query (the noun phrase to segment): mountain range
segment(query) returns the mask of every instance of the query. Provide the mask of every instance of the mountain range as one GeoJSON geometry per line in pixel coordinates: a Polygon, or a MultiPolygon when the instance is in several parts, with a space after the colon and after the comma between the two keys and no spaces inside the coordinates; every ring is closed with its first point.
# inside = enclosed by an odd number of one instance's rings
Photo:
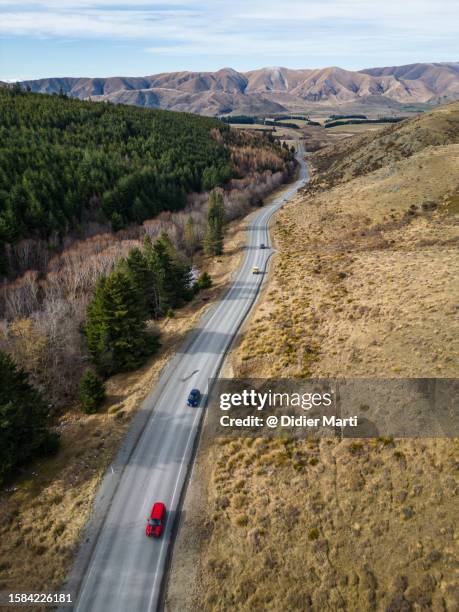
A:
{"type": "Polygon", "coordinates": [[[51,78],[23,81],[23,85],[41,93],[57,93],[61,91],[72,97],[182,111],[187,111],[207,115],[279,113],[331,108],[346,110],[367,107],[378,109],[399,110],[409,105],[431,105],[459,99],[459,62],[443,63],[419,63],[402,66],[375,68],[353,71],[335,67],[319,69],[291,69],[280,67],[269,67],[247,72],[238,72],[230,67],[214,72],[171,72],[142,77],[74,78],[51,78]]]}

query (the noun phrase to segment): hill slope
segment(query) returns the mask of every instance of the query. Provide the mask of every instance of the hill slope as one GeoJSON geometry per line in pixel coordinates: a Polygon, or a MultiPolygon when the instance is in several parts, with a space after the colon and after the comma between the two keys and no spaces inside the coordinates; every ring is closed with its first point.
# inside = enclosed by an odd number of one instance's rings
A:
{"type": "Polygon", "coordinates": [[[75,100],[59,96],[44,96],[1,89],[0,94],[0,166],[0,274],[6,271],[5,257],[1,263],[4,244],[13,245],[23,239],[48,240],[55,249],[68,234],[83,236],[88,228],[103,230],[117,230],[131,223],[141,223],[164,210],[175,211],[185,208],[187,193],[210,189],[227,181],[232,175],[230,152],[223,140],[229,129],[218,121],[189,114],[180,114],[167,111],[108,105],[75,100]]]}
{"type": "Polygon", "coordinates": [[[275,234],[280,254],[274,265],[273,291],[265,306],[267,311],[249,332],[240,349],[240,374],[254,372],[281,377],[295,376],[309,372],[314,376],[341,375],[345,376],[384,375],[428,376],[437,363],[439,376],[454,375],[456,367],[449,319],[454,310],[453,267],[457,262],[455,216],[459,186],[459,101],[369,135],[351,138],[315,153],[310,159],[315,170],[310,183],[294,204],[277,215],[275,234]],[[295,318],[300,315],[298,324],[292,325],[289,358],[284,355],[285,337],[273,331],[283,328],[284,316],[295,318]],[[261,358],[257,347],[271,346],[273,354],[261,358]],[[444,303],[438,313],[434,308],[439,299],[444,303]],[[315,348],[312,353],[304,352],[307,345],[315,348]],[[434,355],[443,358],[431,362],[434,355]],[[263,329],[268,318],[271,323],[263,329]]]}
{"type": "Polygon", "coordinates": [[[0,274],[26,271],[25,253],[32,250],[30,241],[45,243],[53,250],[59,249],[67,238],[84,238],[102,232],[117,231],[129,225],[140,224],[164,211],[180,211],[188,204],[188,194],[211,191],[214,187],[229,184],[230,179],[244,179],[254,172],[283,171],[292,156],[290,151],[281,147],[272,139],[234,132],[225,124],[215,119],[189,114],[75,100],[62,95],[52,96],[1,88],[0,96],[0,274]],[[27,250],[19,246],[21,240],[29,240],[27,250]]]}
{"type": "MultiPolygon", "coordinates": [[[[206,428],[186,503],[169,585],[169,609],[262,610],[456,610],[457,584],[454,573],[454,457],[457,439],[397,439],[325,440],[261,439],[216,440],[206,428]]],[[[273,228],[276,250],[266,288],[223,376],[239,378],[388,378],[457,377],[458,332],[456,294],[458,262],[457,221],[459,198],[459,103],[454,103],[368,137],[351,139],[309,157],[318,163],[313,183],[277,214],[273,228]]]]}
{"type": "Polygon", "coordinates": [[[380,105],[400,111],[404,104],[437,103],[459,98],[459,63],[416,64],[398,67],[368,69],[357,72],[334,67],[310,70],[293,70],[281,67],[267,68],[241,73],[229,68],[224,68],[216,72],[183,72],[165,73],[143,77],[82,78],[53,78],[24,81],[34,92],[47,93],[57,93],[61,90],[73,97],[84,99],[105,100],[158,108],[189,111],[201,114],[211,115],[231,113],[273,113],[325,105],[337,105],[345,108],[366,105],[380,105]]]}
{"type": "Polygon", "coordinates": [[[230,178],[229,153],[222,142],[212,136],[211,129],[227,134],[228,128],[218,121],[193,115],[84,102],[57,96],[41,96],[2,89],[0,95],[2,145],[0,151],[2,172],[0,176],[0,229],[6,241],[14,242],[21,238],[37,236],[47,238],[54,232],[65,233],[86,221],[110,221],[116,228],[133,221],[139,223],[163,210],[177,210],[184,207],[186,193],[212,188],[230,178]]]}
{"type": "Polygon", "coordinates": [[[373,171],[384,166],[389,166],[415,154],[420,152],[427,147],[434,147],[459,143],[459,103],[455,102],[440,107],[411,119],[390,126],[380,131],[375,135],[369,133],[345,140],[333,146],[317,152],[313,158],[313,164],[320,173],[320,183],[326,181],[329,186],[373,171]]]}

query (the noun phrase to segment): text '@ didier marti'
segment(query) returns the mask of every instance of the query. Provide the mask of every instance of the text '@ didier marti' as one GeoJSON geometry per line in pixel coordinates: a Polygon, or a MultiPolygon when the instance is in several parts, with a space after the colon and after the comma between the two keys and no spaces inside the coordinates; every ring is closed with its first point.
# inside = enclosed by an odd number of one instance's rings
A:
{"type": "MultiPolygon", "coordinates": [[[[300,408],[307,411],[313,408],[329,408],[333,403],[333,391],[324,393],[277,393],[270,390],[262,393],[252,390],[243,390],[239,393],[221,393],[220,398],[220,410],[228,411],[233,407],[242,407],[251,408],[258,411],[262,411],[271,408],[300,408]]],[[[270,428],[287,427],[315,428],[324,427],[358,427],[358,416],[353,416],[343,418],[333,415],[323,415],[316,417],[301,415],[294,416],[285,414],[279,416],[273,415],[265,416],[249,414],[243,417],[233,417],[228,414],[220,416],[220,423],[221,427],[252,428],[260,428],[266,426],[270,428]]]]}

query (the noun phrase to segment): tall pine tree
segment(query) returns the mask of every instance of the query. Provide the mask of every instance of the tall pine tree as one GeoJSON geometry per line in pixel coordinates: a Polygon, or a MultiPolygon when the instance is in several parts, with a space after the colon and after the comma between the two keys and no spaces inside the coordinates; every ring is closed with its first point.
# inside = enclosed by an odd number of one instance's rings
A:
{"type": "Polygon", "coordinates": [[[191,272],[190,267],[186,260],[180,255],[167,234],[163,232],[153,245],[148,239],[145,243],[145,253],[149,266],[154,273],[158,289],[161,313],[164,314],[167,310],[179,307],[192,296],[191,285],[191,272]]]}
{"type": "Polygon", "coordinates": [[[192,216],[190,215],[187,220],[184,227],[184,237],[185,247],[188,255],[191,257],[197,246],[198,242],[196,234],[195,225],[194,221],[192,216]]]}
{"type": "Polygon", "coordinates": [[[206,234],[204,240],[204,248],[207,255],[221,255],[223,251],[223,235],[224,213],[224,204],[223,195],[220,190],[215,189],[210,193],[208,205],[208,221],[206,234]]]}
{"type": "Polygon", "coordinates": [[[98,282],[92,299],[88,307],[85,333],[89,350],[95,364],[99,371],[105,375],[110,375],[121,371],[133,369],[141,364],[153,348],[151,341],[146,331],[144,304],[138,298],[138,293],[132,281],[124,271],[116,270],[108,276],[103,278],[98,282]]]}
{"type": "Polygon", "coordinates": [[[35,455],[51,450],[57,444],[57,436],[49,431],[50,410],[40,395],[30,384],[27,373],[16,365],[6,353],[0,352],[0,482],[16,467],[23,464],[35,455]]]}
{"type": "Polygon", "coordinates": [[[137,247],[130,251],[128,256],[121,265],[131,280],[137,292],[139,301],[143,306],[145,313],[145,318],[153,318],[158,316],[159,312],[159,292],[155,275],[148,263],[147,258],[137,247]]]}

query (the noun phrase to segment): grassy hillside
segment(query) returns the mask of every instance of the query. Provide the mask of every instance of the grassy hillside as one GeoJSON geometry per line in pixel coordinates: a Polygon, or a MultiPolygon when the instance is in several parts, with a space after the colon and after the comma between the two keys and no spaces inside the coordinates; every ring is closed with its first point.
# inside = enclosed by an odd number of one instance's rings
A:
{"type": "MultiPolygon", "coordinates": [[[[407,610],[454,610],[458,606],[454,564],[454,477],[457,440],[426,439],[310,440],[258,440],[216,441],[206,429],[184,511],[185,519],[179,537],[169,587],[169,609],[237,610],[407,610]]],[[[342,142],[311,157],[317,168],[313,183],[277,214],[273,226],[276,249],[268,284],[224,375],[247,378],[344,377],[348,378],[457,377],[458,334],[456,292],[458,262],[457,235],[459,156],[457,102],[395,127],[342,142]]]]}
{"type": "Polygon", "coordinates": [[[391,375],[423,376],[434,368],[440,376],[456,375],[450,325],[454,310],[453,286],[457,231],[454,215],[458,189],[459,103],[454,103],[398,126],[384,129],[376,134],[348,139],[311,156],[316,173],[310,184],[291,206],[277,216],[273,234],[280,253],[274,264],[272,281],[265,299],[240,348],[238,368],[243,372],[254,370],[275,376],[380,375],[385,372],[391,375]],[[261,348],[270,345],[271,354],[266,356],[261,348]],[[410,346],[410,359],[405,357],[410,346]]]}
{"type": "MultiPolygon", "coordinates": [[[[312,163],[320,173],[320,183],[329,186],[369,173],[384,166],[388,166],[423,150],[427,147],[454,144],[459,143],[459,103],[455,102],[424,113],[413,119],[406,120],[381,130],[376,134],[364,134],[359,138],[349,139],[331,148],[325,149],[315,154],[312,163]]],[[[318,182],[312,181],[311,186],[315,186],[318,182]]]]}

